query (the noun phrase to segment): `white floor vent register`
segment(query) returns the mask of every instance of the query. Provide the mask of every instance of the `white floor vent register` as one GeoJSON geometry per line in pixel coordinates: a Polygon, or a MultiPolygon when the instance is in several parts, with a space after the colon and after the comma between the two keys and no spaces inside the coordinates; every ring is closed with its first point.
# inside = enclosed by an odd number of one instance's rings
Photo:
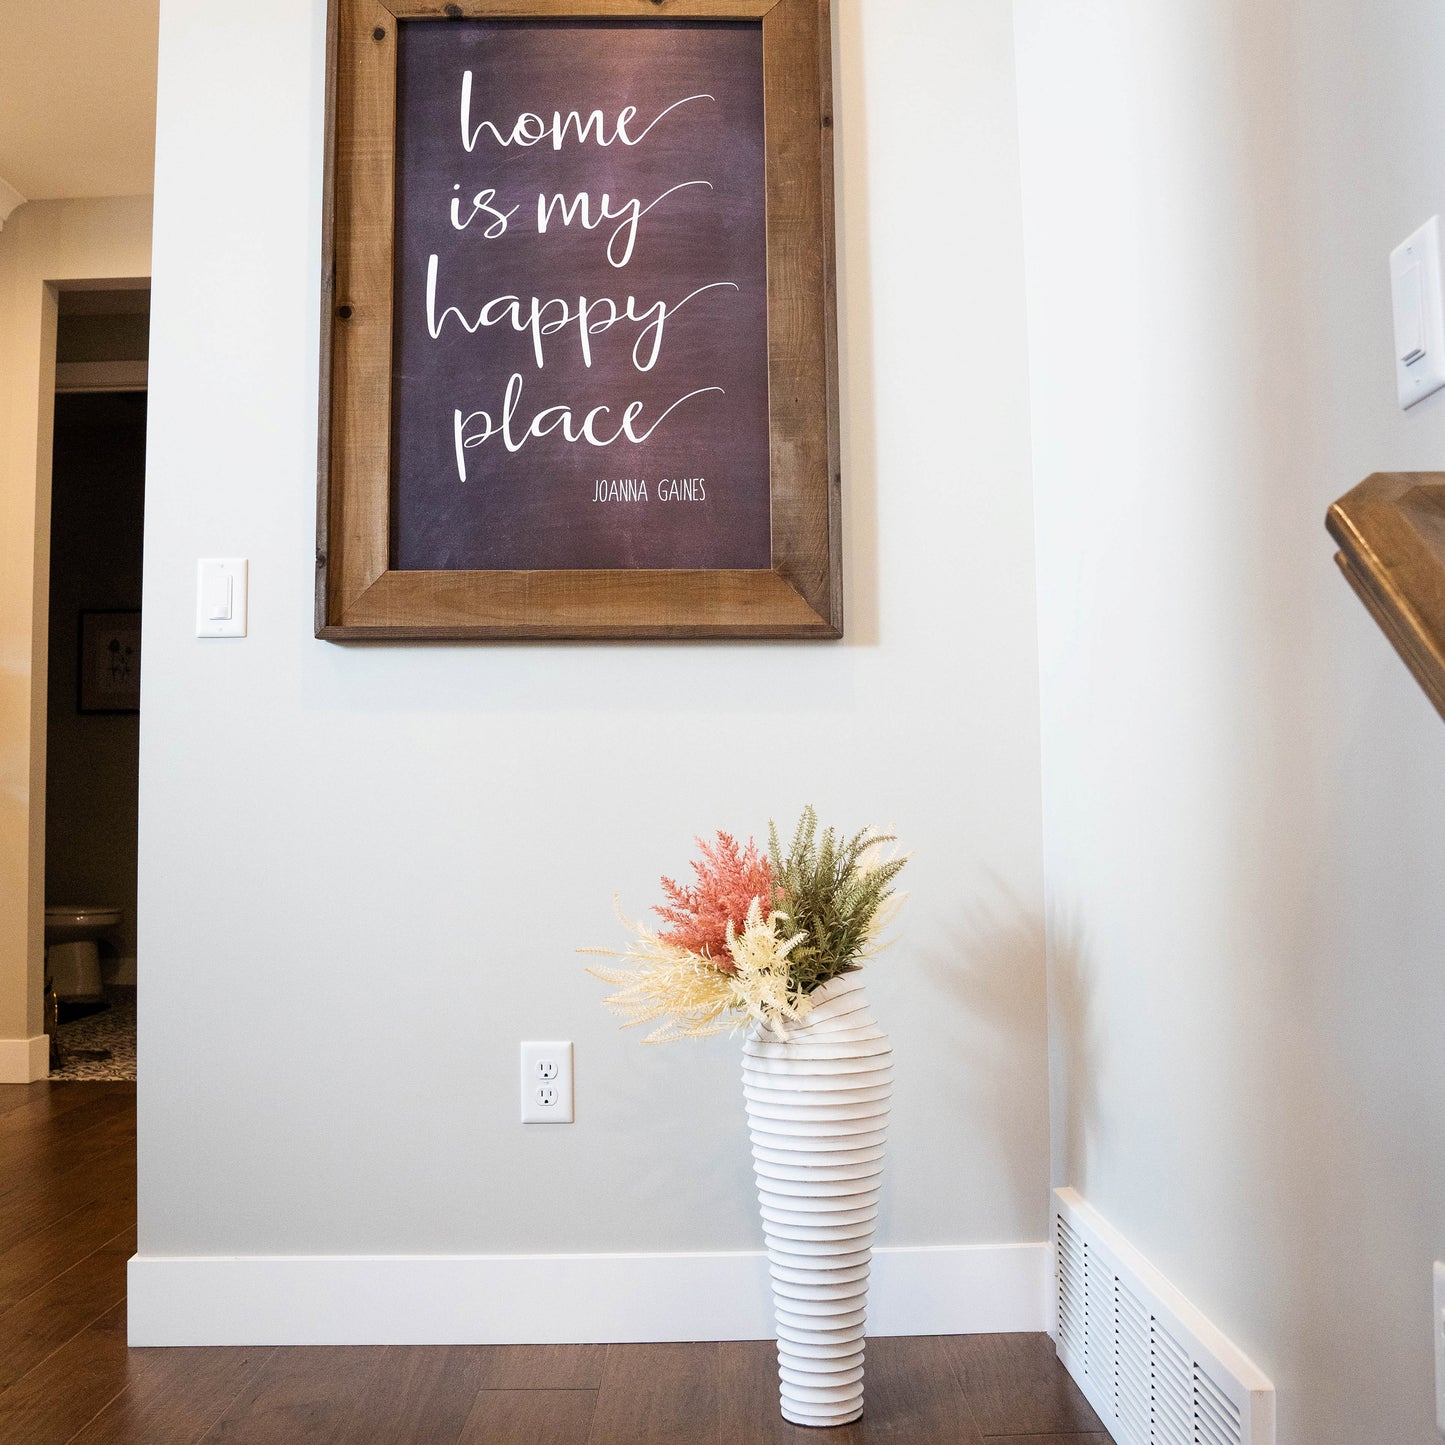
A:
{"type": "Polygon", "coordinates": [[[1062,1360],[1119,1445],[1275,1445],[1274,1388],[1268,1379],[1192,1306],[1073,1190],[1055,1190],[1053,1203],[1057,1314],[1054,1338],[1062,1360]]]}

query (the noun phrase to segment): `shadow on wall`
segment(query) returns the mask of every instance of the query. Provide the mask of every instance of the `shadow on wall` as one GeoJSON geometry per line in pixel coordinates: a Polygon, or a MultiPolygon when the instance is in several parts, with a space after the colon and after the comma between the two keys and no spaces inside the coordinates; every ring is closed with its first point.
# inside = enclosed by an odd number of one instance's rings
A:
{"type": "Polygon", "coordinates": [[[1048,1148],[1048,1120],[1041,1070],[1047,1006],[1044,921],[996,877],[992,901],[979,901],[969,910],[946,952],[929,953],[920,958],[921,970],[941,1000],[949,1000],[976,1025],[970,1040],[971,1056],[966,1074],[973,1092],[970,1113],[995,1131],[995,1153],[1009,1176],[1014,1206],[1021,1219],[1042,1219],[1042,1161],[1048,1148]],[[1025,1146],[1032,1138],[1038,1147],[1025,1146]]]}
{"type": "Polygon", "coordinates": [[[1047,927],[1052,1148],[1051,1168],[1053,1185],[1087,1188],[1087,1143],[1098,1119],[1097,1074],[1100,1050],[1093,1010],[1093,991],[1082,927],[1077,918],[1058,911],[1050,916],[1047,927]]]}
{"type": "Polygon", "coordinates": [[[848,643],[853,646],[877,646],[880,640],[878,585],[877,456],[872,259],[869,223],[868,117],[866,113],[861,0],[845,0],[834,8],[835,133],[838,138],[836,186],[839,204],[837,220],[837,266],[841,424],[841,459],[845,504],[845,612],[848,643]]]}

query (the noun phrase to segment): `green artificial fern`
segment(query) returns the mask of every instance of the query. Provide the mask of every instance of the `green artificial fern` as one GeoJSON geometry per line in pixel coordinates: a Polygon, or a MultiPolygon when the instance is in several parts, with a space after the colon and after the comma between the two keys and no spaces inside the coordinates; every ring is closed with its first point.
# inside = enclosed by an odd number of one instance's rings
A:
{"type": "Polygon", "coordinates": [[[806,934],[789,955],[790,970],[798,987],[807,994],[835,977],[856,969],[862,956],[872,950],[885,903],[894,895],[892,884],[907,862],[907,857],[880,858],[881,846],[895,841],[892,835],[877,835],[866,829],[842,841],[831,827],[819,832],[817,814],[810,804],[802,814],[785,857],[782,852],[775,824],[769,824],[769,855],[781,910],[788,916],[788,931],[806,934]]]}

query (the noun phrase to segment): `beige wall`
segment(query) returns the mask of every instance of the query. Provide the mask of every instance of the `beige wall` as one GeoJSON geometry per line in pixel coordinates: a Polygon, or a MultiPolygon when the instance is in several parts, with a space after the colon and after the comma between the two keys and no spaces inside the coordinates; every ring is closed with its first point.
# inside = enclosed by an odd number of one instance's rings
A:
{"type": "Polygon", "coordinates": [[[149,276],[151,203],[147,196],[101,200],[31,203],[13,212],[0,234],[0,1069],[6,1079],[33,1068],[34,1050],[23,1042],[40,1036],[44,887],[44,806],[50,456],[56,316],[55,282],[135,280],[149,276]]]}
{"type": "Polygon", "coordinates": [[[1020,0],[1018,33],[1038,538],[1046,863],[1051,921],[1056,1182],[1074,1185],[1258,1363],[1278,1386],[1280,1445],[1434,1445],[1431,1264],[1445,1255],[1445,726],[1337,572],[1323,522],[1328,503],[1374,469],[1438,469],[1445,461],[1445,392],[1404,413],[1395,400],[1388,252],[1445,202],[1445,10],[1402,0],[1020,0]]]}
{"type": "Polygon", "coordinates": [[[79,4],[61,5],[8,0],[4,7],[5,41],[0,54],[0,175],[27,199],[64,199],[150,193],[154,159],[154,114],[159,0],[82,0],[79,4]]]}

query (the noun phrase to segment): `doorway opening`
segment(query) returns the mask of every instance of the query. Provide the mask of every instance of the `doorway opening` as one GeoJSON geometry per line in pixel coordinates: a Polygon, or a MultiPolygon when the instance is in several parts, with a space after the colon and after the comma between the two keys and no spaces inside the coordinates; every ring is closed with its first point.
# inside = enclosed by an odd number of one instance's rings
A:
{"type": "Polygon", "coordinates": [[[59,297],[50,533],[45,856],[46,1030],[51,1040],[52,1079],[135,1079],[137,806],[141,660],[140,635],[149,311],[149,289],[62,291],[59,297]]]}

